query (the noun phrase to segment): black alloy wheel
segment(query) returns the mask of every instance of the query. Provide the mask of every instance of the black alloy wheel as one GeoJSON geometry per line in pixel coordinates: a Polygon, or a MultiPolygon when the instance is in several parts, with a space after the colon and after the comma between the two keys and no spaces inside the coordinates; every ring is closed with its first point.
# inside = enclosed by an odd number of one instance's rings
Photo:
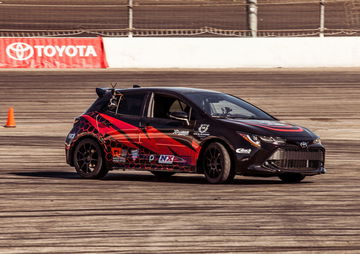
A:
{"type": "Polygon", "coordinates": [[[215,142],[209,145],[206,149],[204,153],[203,160],[203,167],[206,179],[210,183],[223,183],[232,181],[235,175],[234,171],[232,169],[230,156],[226,148],[222,144],[215,142]]]}
{"type": "Polygon", "coordinates": [[[74,160],[75,168],[78,174],[83,178],[100,178],[106,175],[108,171],[103,162],[102,150],[97,142],[92,139],[87,138],[79,142],[75,149],[74,154],[74,160]]]}

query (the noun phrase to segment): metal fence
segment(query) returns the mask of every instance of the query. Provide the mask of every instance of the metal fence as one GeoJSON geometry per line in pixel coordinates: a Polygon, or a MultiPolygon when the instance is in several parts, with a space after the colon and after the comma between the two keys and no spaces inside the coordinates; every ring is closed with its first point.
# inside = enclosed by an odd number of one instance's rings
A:
{"type": "Polygon", "coordinates": [[[7,36],[105,36],[134,36],[138,37],[151,36],[168,36],[207,37],[211,36],[242,37],[259,36],[257,37],[282,36],[352,36],[360,34],[360,0],[109,0],[105,1],[85,0],[73,0],[64,5],[64,1],[54,0],[31,0],[25,1],[9,0],[0,4],[0,36],[7,36]]]}

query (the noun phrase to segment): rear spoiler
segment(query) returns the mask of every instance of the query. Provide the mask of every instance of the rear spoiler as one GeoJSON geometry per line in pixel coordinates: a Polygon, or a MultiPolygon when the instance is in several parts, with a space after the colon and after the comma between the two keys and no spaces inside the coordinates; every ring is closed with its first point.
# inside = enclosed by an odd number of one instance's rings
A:
{"type": "Polygon", "coordinates": [[[96,88],[96,92],[99,98],[102,98],[106,93],[106,92],[110,90],[110,88],[96,88]]]}
{"type": "Polygon", "coordinates": [[[110,93],[113,95],[118,95],[122,93],[118,91],[113,88],[96,88],[96,92],[99,98],[105,97],[104,96],[105,94],[110,93]]]}
{"type": "MultiPolygon", "coordinates": [[[[99,98],[102,98],[108,91],[112,91],[113,95],[115,91],[116,94],[116,92],[119,93],[119,92],[115,90],[115,86],[112,88],[96,88],[96,92],[99,98]]],[[[136,84],[135,85],[134,83],[133,88],[141,88],[141,86],[136,84]]]]}

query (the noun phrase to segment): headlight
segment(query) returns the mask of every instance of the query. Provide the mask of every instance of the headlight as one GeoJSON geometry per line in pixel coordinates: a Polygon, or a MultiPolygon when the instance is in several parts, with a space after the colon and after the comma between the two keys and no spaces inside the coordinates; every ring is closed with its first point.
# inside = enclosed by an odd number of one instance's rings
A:
{"type": "Polygon", "coordinates": [[[318,138],[314,140],[313,143],[314,144],[321,144],[321,140],[322,139],[318,138]]]}
{"type": "Polygon", "coordinates": [[[261,136],[260,136],[258,137],[263,141],[267,143],[276,144],[276,145],[285,144],[286,142],[286,140],[282,138],[278,137],[261,136]]]}
{"type": "Polygon", "coordinates": [[[261,143],[259,138],[258,137],[258,136],[250,134],[239,133],[240,135],[252,145],[257,148],[261,147],[261,143]]]}
{"type": "Polygon", "coordinates": [[[285,144],[286,142],[286,140],[282,138],[278,137],[264,136],[259,136],[251,134],[237,133],[239,134],[252,145],[257,148],[261,147],[261,141],[267,143],[269,143],[277,145],[285,144]]]}

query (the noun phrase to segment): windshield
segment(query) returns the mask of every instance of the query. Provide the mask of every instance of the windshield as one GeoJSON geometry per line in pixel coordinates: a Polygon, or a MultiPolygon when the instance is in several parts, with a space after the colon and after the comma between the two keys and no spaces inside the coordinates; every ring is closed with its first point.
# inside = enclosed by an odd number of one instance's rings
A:
{"type": "Polygon", "coordinates": [[[274,120],[274,118],[259,109],[244,101],[236,97],[226,94],[220,93],[202,92],[198,93],[190,93],[185,95],[205,112],[213,117],[220,118],[234,118],[251,119],[270,120],[274,120]]]}

